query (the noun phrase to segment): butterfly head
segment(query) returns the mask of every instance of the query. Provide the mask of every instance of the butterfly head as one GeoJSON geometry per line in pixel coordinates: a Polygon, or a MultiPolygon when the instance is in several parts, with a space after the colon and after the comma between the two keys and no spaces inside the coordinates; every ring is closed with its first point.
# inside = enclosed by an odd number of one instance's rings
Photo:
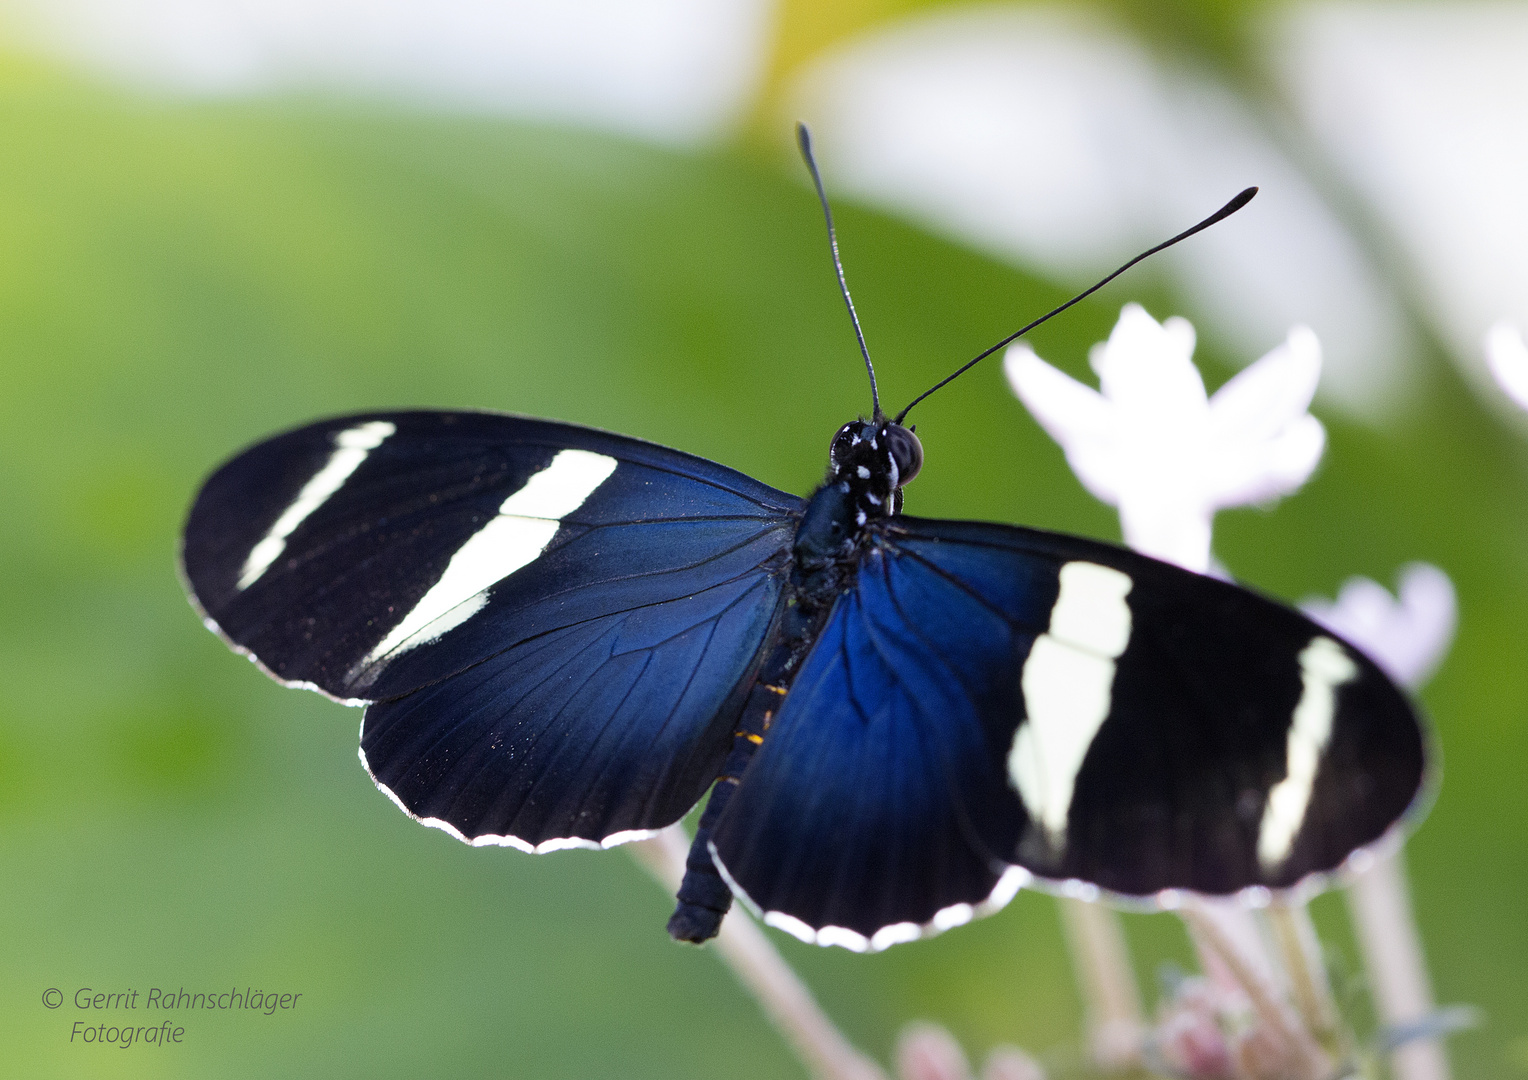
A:
{"type": "Polygon", "coordinates": [[[830,448],[830,483],[845,486],[857,510],[865,515],[865,520],[887,516],[899,511],[901,502],[900,489],[913,479],[921,469],[923,456],[921,444],[912,429],[882,418],[862,420],[846,424],[835,435],[830,448]]]}

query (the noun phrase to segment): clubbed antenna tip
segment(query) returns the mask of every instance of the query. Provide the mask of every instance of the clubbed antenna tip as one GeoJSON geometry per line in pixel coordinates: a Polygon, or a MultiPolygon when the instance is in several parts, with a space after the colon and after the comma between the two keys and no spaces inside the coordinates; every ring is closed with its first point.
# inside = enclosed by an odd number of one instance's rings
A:
{"type": "Polygon", "coordinates": [[[1136,256],[1092,286],[1014,332],[979,354],[917,397],[897,415],[895,422],[900,424],[912,407],[965,372],[990,355],[1092,294],[1141,261],[1182,241],[1215,224],[1245,207],[1258,192],[1257,186],[1250,186],[1239,193],[1216,212],[1193,226],[1136,256]]]}

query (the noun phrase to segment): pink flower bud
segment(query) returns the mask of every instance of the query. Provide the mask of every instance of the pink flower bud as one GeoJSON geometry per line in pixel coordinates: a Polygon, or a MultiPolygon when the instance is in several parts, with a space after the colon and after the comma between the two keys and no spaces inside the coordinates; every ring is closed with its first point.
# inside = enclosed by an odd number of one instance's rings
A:
{"type": "Polygon", "coordinates": [[[943,1026],[927,1022],[916,1022],[905,1027],[899,1037],[896,1052],[898,1080],[972,1080],[969,1065],[959,1043],[943,1026]]]}

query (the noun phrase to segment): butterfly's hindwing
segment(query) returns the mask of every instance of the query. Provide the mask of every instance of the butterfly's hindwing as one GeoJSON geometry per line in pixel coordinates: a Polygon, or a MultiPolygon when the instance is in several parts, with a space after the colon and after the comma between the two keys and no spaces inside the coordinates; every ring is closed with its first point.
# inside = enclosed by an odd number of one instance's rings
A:
{"type": "Polygon", "coordinates": [[[372,775],[413,815],[476,843],[498,843],[541,850],[609,843],[670,824],[690,809],[715,779],[727,754],[751,666],[775,614],[781,589],[778,577],[756,573],[664,602],[574,623],[512,647],[443,682],[368,707],[362,733],[362,757],[372,775]]]}
{"type": "Polygon", "coordinates": [[[401,413],[340,418],[277,437],[239,456],[211,477],[193,508],[184,543],[183,570],[199,604],[224,635],[284,681],[310,684],[338,698],[371,700],[363,731],[363,757],[376,780],[412,814],[468,839],[542,849],[616,840],[673,822],[703,794],[726,755],[733,721],[780,602],[800,501],[710,462],[641,442],[569,425],[480,413],[401,413]]]}
{"type": "MultiPolygon", "coordinates": [[[[729,879],[768,920],[802,936],[859,948],[877,948],[967,920],[980,909],[1000,906],[1018,885],[1008,857],[1018,842],[1025,817],[1002,764],[1017,704],[1017,684],[1004,677],[1028,651],[1034,632],[1014,624],[987,601],[933,565],[878,547],[866,553],[853,588],[841,598],[716,830],[715,851],[729,879]]],[[[1026,578],[1004,578],[999,595],[1042,616],[1054,598],[1054,577],[1038,562],[1026,578]]]]}

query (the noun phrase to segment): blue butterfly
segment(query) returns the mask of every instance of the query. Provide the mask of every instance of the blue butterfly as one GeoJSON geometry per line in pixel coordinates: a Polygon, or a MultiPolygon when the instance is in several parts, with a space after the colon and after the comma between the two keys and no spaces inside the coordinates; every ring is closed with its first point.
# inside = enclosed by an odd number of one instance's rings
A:
{"type": "MultiPolygon", "coordinates": [[[[365,707],[360,754],[374,782],[410,816],[470,843],[534,851],[611,847],[672,825],[709,793],[668,930],[697,943],[715,935],[735,895],[767,921],[806,940],[869,951],[926,935],[998,908],[1023,884],[1080,880],[1121,896],[1305,887],[1384,835],[1413,806],[1427,770],[1426,735],[1406,696],[1360,651],[1291,609],[1245,589],[1100,542],[999,524],[918,519],[902,513],[903,490],[923,465],[914,430],[879,410],[834,434],[825,482],[806,500],[774,489],[716,463],[638,440],[564,423],[486,412],[376,412],[322,421],[256,444],[212,474],[193,504],[182,545],[182,575],[208,626],[278,680],[365,707]]],[[[1239,209],[1250,190],[1169,245],[1239,209]]]]}

